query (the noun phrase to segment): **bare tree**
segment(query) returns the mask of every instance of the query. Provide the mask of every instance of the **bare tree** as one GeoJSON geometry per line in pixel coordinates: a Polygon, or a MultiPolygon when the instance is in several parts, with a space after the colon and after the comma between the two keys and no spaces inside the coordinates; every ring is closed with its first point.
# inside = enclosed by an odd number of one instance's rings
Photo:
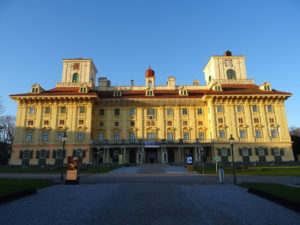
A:
{"type": "Polygon", "coordinates": [[[2,103],[1,96],[0,98],[0,115],[4,113],[4,108],[2,103]]]}
{"type": "Polygon", "coordinates": [[[300,137],[300,128],[298,127],[292,126],[289,128],[290,134],[291,136],[295,136],[300,137]]]}
{"type": "Polygon", "coordinates": [[[0,119],[0,142],[6,143],[8,144],[12,144],[13,140],[13,136],[15,125],[15,117],[13,116],[1,116],[0,119]]]}

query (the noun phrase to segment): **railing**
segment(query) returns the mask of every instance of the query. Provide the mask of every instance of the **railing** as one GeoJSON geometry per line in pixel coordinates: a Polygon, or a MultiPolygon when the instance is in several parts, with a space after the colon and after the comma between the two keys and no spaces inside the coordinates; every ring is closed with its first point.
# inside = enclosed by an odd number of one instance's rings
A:
{"type": "Polygon", "coordinates": [[[120,140],[93,140],[90,142],[94,145],[155,145],[174,144],[194,144],[206,143],[209,141],[207,140],[186,140],[180,139],[176,140],[156,139],[141,139],[129,140],[124,139],[120,140]]]}

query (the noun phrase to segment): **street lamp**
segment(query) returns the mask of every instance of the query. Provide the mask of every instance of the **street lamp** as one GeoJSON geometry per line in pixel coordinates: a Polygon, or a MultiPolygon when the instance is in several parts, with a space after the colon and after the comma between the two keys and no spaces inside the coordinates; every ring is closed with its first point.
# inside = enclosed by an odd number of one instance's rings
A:
{"type": "MultiPolygon", "coordinates": [[[[67,136],[65,131],[62,137],[63,147],[63,151],[62,149],[63,153],[62,151],[63,154],[65,150],[65,143],[67,139],[67,136]]],[[[62,162],[61,177],[61,183],[63,183],[63,174],[64,170],[63,172],[64,166],[64,156],[62,153],[62,162]]]]}
{"type": "Polygon", "coordinates": [[[234,140],[235,140],[232,135],[233,134],[231,134],[229,139],[231,148],[232,156],[232,160],[233,174],[233,183],[236,184],[236,176],[235,169],[234,158],[234,154],[233,150],[234,140]]]}

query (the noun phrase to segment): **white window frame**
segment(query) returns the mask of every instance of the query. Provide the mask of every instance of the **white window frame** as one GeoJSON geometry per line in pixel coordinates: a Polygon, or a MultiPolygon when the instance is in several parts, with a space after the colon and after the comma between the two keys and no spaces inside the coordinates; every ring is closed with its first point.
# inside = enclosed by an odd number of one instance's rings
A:
{"type": "Polygon", "coordinates": [[[278,137],[277,133],[277,129],[276,128],[272,128],[274,129],[271,129],[271,137],[273,138],[277,138],[278,137]]]}
{"type": "Polygon", "coordinates": [[[199,140],[204,140],[205,139],[204,132],[199,132],[198,136],[199,134],[199,140]]]}
{"type": "Polygon", "coordinates": [[[262,138],[262,133],[261,129],[257,129],[255,130],[256,138],[262,138]]]}
{"type": "Polygon", "coordinates": [[[246,138],[246,130],[244,129],[240,129],[240,138],[246,138]]]}
{"type": "Polygon", "coordinates": [[[29,107],[29,114],[35,114],[35,107],[29,107]]]}
{"type": "Polygon", "coordinates": [[[225,134],[225,130],[219,130],[219,138],[226,138],[225,134]]]}
{"type": "Polygon", "coordinates": [[[249,156],[249,152],[248,148],[242,148],[242,156],[249,156]]]}
{"type": "Polygon", "coordinates": [[[268,112],[273,112],[273,106],[271,105],[267,105],[268,112]]]}
{"type": "Polygon", "coordinates": [[[148,140],[152,140],[156,138],[155,132],[147,132],[147,138],[148,140]]]}
{"type": "Polygon", "coordinates": [[[114,133],[114,140],[117,141],[119,140],[119,133],[114,133]]]}
{"type": "Polygon", "coordinates": [[[31,142],[32,140],[32,132],[26,132],[26,142],[31,142]]]}
{"type": "Polygon", "coordinates": [[[83,141],[84,137],[84,132],[80,131],[77,133],[77,140],[79,141],[83,141]]]}
{"type": "Polygon", "coordinates": [[[104,139],[104,133],[98,133],[98,139],[99,141],[103,141],[104,139]]]}
{"type": "Polygon", "coordinates": [[[167,111],[167,115],[172,115],[173,113],[173,112],[172,108],[168,108],[167,111]]]}
{"type": "Polygon", "coordinates": [[[186,140],[190,140],[190,136],[189,132],[184,132],[183,135],[183,139],[186,140]]]}
{"type": "Polygon", "coordinates": [[[182,115],[188,115],[188,109],[186,108],[182,108],[182,115]]]}
{"type": "Polygon", "coordinates": [[[62,138],[64,134],[65,133],[61,131],[59,132],[58,133],[58,141],[62,141],[62,138]]]}
{"type": "Polygon", "coordinates": [[[42,141],[48,141],[48,132],[42,132],[42,141]]]}
{"type": "Polygon", "coordinates": [[[131,132],[130,131],[129,136],[130,141],[135,141],[135,132],[131,132]]]}
{"type": "Polygon", "coordinates": [[[172,141],[173,141],[173,132],[168,132],[167,135],[167,140],[172,141]]]}
{"type": "Polygon", "coordinates": [[[130,108],[130,114],[131,116],[135,115],[135,108],[130,108]]]}

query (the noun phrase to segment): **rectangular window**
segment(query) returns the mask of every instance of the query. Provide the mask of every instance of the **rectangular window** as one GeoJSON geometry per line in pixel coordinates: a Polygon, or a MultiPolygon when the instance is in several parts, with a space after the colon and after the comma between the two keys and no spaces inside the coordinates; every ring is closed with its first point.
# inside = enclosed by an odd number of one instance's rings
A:
{"type": "Polygon", "coordinates": [[[49,121],[48,120],[44,120],[44,125],[49,125],[49,121]]]}
{"type": "Polygon", "coordinates": [[[44,113],[47,114],[51,113],[50,112],[50,107],[45,107],[44,109],[44,113]]]}
{"type": "Polygon", "coordinates": [[[280,156],[280,154],[279,147],[278,149],[277,147],[273,149],[275,157],[276,156],[280,156]]]}
{"type": "Polygon", "coordinates": [[[199,140],[204,140],[204,132],[199,132],[199,140]]]}
{"type": "Polygon", "coordinates": [[[170,126],[172,126],[172,121],[167,121],[167,125],[170,126]]]}
{"type": "Polygon", "coordinates": [[[58,141],[62,141],[62,138],[64,134],[64,132],[58,132],[58,141]]]}
{"type": "Polygon", "coordinates": [[[221,151],[221,156],[226,157],[228,154],[228,152],[226,148],[222,148],[221,151]]]}
{"type": "Polygon", "coordinates": [[[99,124],[100,127],[103,127],[104,126],[104,122],[101,121],[99,124]]]}
{"type": "Polygon", "coordinates": [[[103,141],[104,139],[104,133],[99,133],[98,135],[98,139],[99,141],[103,141]]]}
{"type": "Polygon", "coordinates": [[[259,119],[258,118],[254,118],[254,123],[259,123],[259,119]]]}
{"type": "Polygon", "coordinates": [[[119,126],[119,122],[114,122],[114,126],[119,126]]]}
{"type": "Polygon", "coordinates": [[[84,133],[82,132],[78,132],[78,141],[82,141],[84,137],[84,133]]]}
{"type": "Polygon", "coordinates": [[[172,132],[168,132],[167,135],[168,140],[171,141],[173,140],[173,133],[172,132]]]}
{"type": "Polygon", "coordinates": [[[66,114],[66,107],[64,106],[62,107],[60,107],[60,113],[64,114],[65,112],[66,114]]]}
{"type": "Polygon", "coordinates": [[[153,96],[153,91],[148,91],[147,89],[146,95],[149,96],[153,96]]]}
{"type": "Polygon", "coordinates": [[[202,115],[202,108],[198,108],[197,110],[197,114],[200,115],[202,115]]]}
{"type": "Polygon", "coordinates": [[[59,125],[64,125],[64,120],[60,120],[59,123],[59,125]]]}
{"type": "Polygon", "coordinates": [[[147,126],[150,126],[150,121],[148,121],[146,122],[147,126]]]}
{"type": "Polygon", "coordinates": [[[257,105],[253,105],[252,108],[253,112],[258,112],[258,106],[257,105]]]}
{"type": "Polygon", "coordinates": [[[272,129],[271,132],[272,139],[273,138],[277,138],[277,130],[276,129],[272,129]]]}
{"type": "Polygon", "coordinates": [[[184,132],[183,135],[183,139],[185,140],[189,140],[189,133],[188,132],[184,132]]]}
{"type": "Polygon", "coordinates": [[[247,148],[243,148],[242,151],[242,156],[249,156],[249,152],[247,148]]]}
{"type": "Polygon", "coordinates": [[[246,131],[242,129],[240,131],[240,138],[246,138],[246,131]]]}
{"type": "Polygon", "coordinates": [[[167,115],[172,115],[172,113],[173,113],[171,108],[168,108],[167,111],[167,115]]]}
{"type": "Polygon", "coordinates": [[[237,108],[237,112],[242,112],[243,110],[243,109],[242,105],[238,105],[237,108]]]}
{"type": "Polygon", "coordinates": [[[155,122],[153,121],[151,121],[151,126],[155,126],[155,122]]]}
{"type": "Polygon", "coordinates": [[[273,118],[269,118],[269,122],[272,123],[274,123],[274,119],[273,118]]]}
{"type": "Polygon", "coordinates": [[[131,116],[135,115],[135,108],[130,108],[130,114],[131,116]]]}
{"type": "Polygon", "coordinates": [[[33,124],[33,120],[29,120],[28,122],[28,126],[32,126],[33,124]]]}
{"type": "Polygon", "coordinates": [[[198,126],[202,126],[203,124],[203,122],[202,121],[198,121],[198,126]]]}
{"type": "Polygon", "coordinates": [[[222,105],[217,105],[217,112],[223,112],[223,108],[222,105]]]}
{"type": "Polygon", "coordinates": [[[239,123],[243,123],[243,119],[241,118],[238,119],[239,123]]]}
{"type": "Polygon", "coordinates": [[[261,138],[262,136],[261,130],[257,129],[256,132],[256,138],[261,138]]]}
{"type": "Polygon", "coordinates": [[[272,105],[268,105],[267,108],[268,106],[268,112],[273,112],[273,108],[272,105]]]}
{"type": "Polygon", "coordinates": [[[84,124],[84,120],[79,120],[79,125],[83,125],[84,124]]]}
{"type": "Polygon", "coordinates": [[[40,158],[45,159],[46,157],[46,151],[45,150],[41,150],[40,154],[40,158]]]}
{"type": "Polygon", "coordinates": [[[265,150],[263,148],[259,148],[258,151],[258,155],[261,156],[265,156],[265,150]]]}
{"type": "Polygon", "coordinates": [[[120,114],[120,110],[121,109],[118,108],[114,109],[114,114],[115,116],[119,116],[120,114]]]}
{"type": "Polygon", "coordinates": [[[48,132],[42,132],[42,141],[48,141],[48,132]]]}
{"type": "Polygon", "coordinates": [[[28,142],[32,141],[32,132],[27,132],[26,135],[26,141],[28,142]]]}
{"type": "Polygon", "coordinates": [[[135,139],[135,133],[134,132],[130,132],[129,135],[130,141],[134,141],[135,139]]]}
{"type": "Polygon", "coordinates": [[[223,123],[223,119],[222,118],[218,118],[218,123],[223,123]]]}
{"type": "Polygon", "coordinates": [[[29,107],[29,114],[34,114],[35,112],[35,107],[29,107]]]}
{"type": "Polygon", "coordinates": [[[188,112],[187,108],[182,108],[182,115],[187,115],[188,113],[188,112]]]}
{"type": "Polygon", "coordinates": [[[186,126],[188,125],[187,121],[183,121],[183,125],[186,126]]]}
{"type": "Polygon", "coordinates": [[[135,122],[133,121],[131,121],[130,124],[130,126],[135,126],[135,122]]]}
{"type": "Polygon", "coordinates": [[[104,116],[104,109],[99,109],[99,114],[100,116],[104,116]]]}
{"type": "Polygon", "coordinates": [[[155,139],[155,133],[153,132],[148,132],[147,134],[147,138],[148,140],[155,139]]]}
{"type": "Polygon", "coordinates": [[[155,109],[153,108],[147,108],[147,115],[155,115],[155,109]]]}
{"type": "Polygon", "coordinates": [[[79,113],[85,113],[85,107],[84,106],[80,106],[79,109],[79,113]]]}
{"type": "Polygon", "coordinates": [[[219,138],[225,138],[225,131],[223,130],[219,130],[219,138]]]}
{"type": "Polygon", "coordinates": [[[25,150],[24,153],[24,157],[22,158],[26,159],[29,159],[30,157],[30,151],[29,150],[25,150]]]}
{"type": "Polygon", "coordinates": [[[114,133],[114,139],[115,141],[119,140],[119,133],[114,133]]]}

